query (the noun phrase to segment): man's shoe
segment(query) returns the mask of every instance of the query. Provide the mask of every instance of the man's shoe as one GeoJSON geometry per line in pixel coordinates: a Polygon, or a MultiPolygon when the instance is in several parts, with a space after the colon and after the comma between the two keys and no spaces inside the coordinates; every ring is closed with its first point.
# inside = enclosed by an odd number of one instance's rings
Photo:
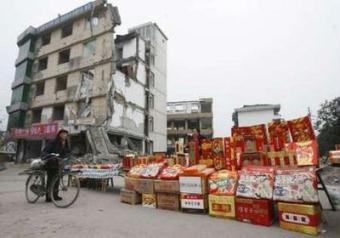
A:
{"type": "Polygon", "coordinates": [[[44,201],[48,202],[52,202],[51,198],[46,198],[46,200],[44,201]]]}

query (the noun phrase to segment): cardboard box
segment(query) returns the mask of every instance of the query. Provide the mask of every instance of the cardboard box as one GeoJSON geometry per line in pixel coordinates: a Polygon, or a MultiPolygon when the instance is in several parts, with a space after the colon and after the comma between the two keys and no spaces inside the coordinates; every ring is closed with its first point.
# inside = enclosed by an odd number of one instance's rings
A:
{"type": "Polygon", "coordinates": [[[209,196],[209,215],[213,216],[235,218],[235,196],[214,195],[213,195],[211,193],[209,196]]]}
{"type": "Polygon", "coordinates": [[[208,190],[207,189],[207,180],[205,177],[195,176],[181,176],[179,177],[180,191],[182,193],[203,194],[206,194],[208,190]]]}
{"type": "Polygon", "coordinates": [[[173,210],[178,211],[180,208],[179,196],[178,194],[166,193],[158,193],[157,196],[157,207],[160,209],[173,210]]]}
{"type": "Polygon", "coordinates": [[[319,230],[319,226],[321,221],[321,208],[317,205],[292,204],[290,203],[278,203],[279,216],[280,226],[281,228],[313,235],[317,235],[319,230]]]}
{"type": "Polygon", "coordinates": [[[269,200],[262,199],[258,199],[238,198],[237,196],[235,205],[236,209],[236,219],[240,221],[247,222],[254,224],[269,226],[273,223],[274,215],[273,201],[269,200]]]}
{"type": "Polygon", "coordinates": [[[151,208],[155,208],[157,207],[156,198],[156,194],[149,194],[143,193],[142,196],[142,206],[144,207],[151,208]]]}
{"type": "Polygon", "coordinates": [[[150,194],[154,194],[154,180],[152,179],[137,179],[137,182],[136,191],[143,194],[143,193],[150,194]]]}
{"type": "Polygon", "coordinates": [[[120,198],[121,202],[122,202],[134,205],[139,204],[142,202],[142,198],[141,194],[138,193],[134,191],[125,189],[123,187],[120,192],[120,198]]]}
{"type": "Polygon", "coordinates": [[[205,211],[208,207],[208,195],[196,194],[185,193],[181,193],[181,207],[182,209],[199,210],[205,211]]]}
{"type": "Polygon", "coordinates": [[[129,177],[125,176],[127,177],[124,177],[125,187],[125,189],[130,190],[136,190],[138,183],[138,179],[129,177]]]}
{"type": "Polygon", "coordinates": [[[154,189],[156,193],[179,193],[180,191],[179,181],[177,180],[155,180],[154,183],[154,189]]]}

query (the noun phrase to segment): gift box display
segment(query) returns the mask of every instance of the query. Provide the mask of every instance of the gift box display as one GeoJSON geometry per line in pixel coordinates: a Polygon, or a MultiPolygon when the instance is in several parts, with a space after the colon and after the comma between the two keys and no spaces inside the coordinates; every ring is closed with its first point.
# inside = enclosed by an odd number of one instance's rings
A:
{"type": "Polygon", "coordinates": [[[308,205],[300,204],[282,203],[278,203],[279,219],[280,226],[281,228],[304,233],[312,235],[317,235],[319,231],[321,220],[321,208],[317,205],[308,205]]]}
{"type": "Polygon", "coordinates": [[[319,158],[318,151],[318,146],[316,141],[314,140],[315,141],[295,142],[284,145],[287,152],[294,152],[296,156],[296,161],[298,166],[309,166],[314,165],[314,166],[318,165],[318,156],[319,158]]]}
{"type": "Polygon", "coordinates": [[[274,168],[270,167],[260,166],[248,166],[239,171],[239,178],[238,185],[236,193],[237,196],[242,197],[260,199],[260,198],[265,199],[273,199],[274,175],[274,168]]]}
{"type": "Polygon", "coordinates": [[[235,218],[235,196],[217,195],[209,194],[209,215],[218,217],[222,217],[235,218]]]}
{"type": "Polygon", "coordinates": [[[299,202],[301,203],[305,202],[310,203],[317,203],[319,200],[317,188],[317,183],[315,171],[314,167],[306,167],[304,168],[297,168],[277,169],[276,171],[274,187],[274,194],[273,198],[277,201],[295,202],[299,202]]]}
{"type": "Polygon", "coordinates": [[[237,172],[235,171],[220,170],[210,175],[208,181],[209,190],[209,194],[220,195],[235,195],[236,191],[238,176],[237,172]]]}
{"type": "Polygon", "coordinates": [[[273,203],[271,200],[263,199],[257,199],[241,198],[237,197],[236,200],[236,219],[243,222],[249,222],[253,224],[268,226],[269,226],[273,223],[274,217],[274,210],[273,203]]]}
{"type": "Polygon", "coordinates": [[[290,137],[288,123],[285,121],[279,120],[281,121],[276,120],[268,124],[269,140],[270,138],[271,151],[280,151],[284,150],[284,146],[285,144],[290,142],[290,137]]]}
{"type": "Polygon", "coordinates": [[[295,142],[301,142],[315,140],[316,138],[314,132],[314,130],[312,126],[310,118],[307,116],[305,117],[304,117],[288,121],[288,123],[289,129],[294,143],[295,142]]]}

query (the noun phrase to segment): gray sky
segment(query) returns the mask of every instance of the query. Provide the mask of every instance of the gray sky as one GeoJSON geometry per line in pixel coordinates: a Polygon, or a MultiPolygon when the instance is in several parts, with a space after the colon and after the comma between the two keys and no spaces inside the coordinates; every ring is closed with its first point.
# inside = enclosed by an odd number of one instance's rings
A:
{"type": "MultiPolygon", "coordinates": [[[[340,0],[194,0],[170,1],[148,0],[139,1],[133,0],[109,0],[119,9],[123,24],[117,28],[117,33],[124,34],[130,27],[149,21],[155,21],[169,37],[168,46],[168,100],[194,100],[200,97],[214,97],[214,122],[215,136],[229,136],[232,124],[231,115],[235,107],[240,107],[245,104],[268,103],[281,103],[281,115],[288,119],[306,115],[308,106],[314,115],[319,106],[325,99],[331,99],[340,95],[340,0]]],[[[12,0],[3,2],[0,26],[2,30],[0,41],[0,96],[0,114],[2,119],[5,114],[5,106],[9,104],[11,92],[10,86],[14,78],[14,64],[17,54],[16,37],[29,25],[38,26],[53,18],[87,2],[83,1],[60,0],[56,1],[38,0],[30,1],[12,0]]]]}

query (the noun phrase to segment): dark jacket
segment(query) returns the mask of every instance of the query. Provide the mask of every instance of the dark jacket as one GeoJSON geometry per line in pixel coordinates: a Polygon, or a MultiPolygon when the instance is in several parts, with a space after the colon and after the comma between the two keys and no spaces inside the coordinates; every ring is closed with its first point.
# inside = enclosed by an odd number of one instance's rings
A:
{"type": "Polygon", "coordinates": [[[70,151],[69,146],[67,140],[63,146],[60,140],[59,139],[55,139],[47,144],[45,148],[43,150],[43,155],[45,155],[51,153],[59,154],[60,156],[58,157],[62,158],[66,158],[70,153],[70,151]]]}

